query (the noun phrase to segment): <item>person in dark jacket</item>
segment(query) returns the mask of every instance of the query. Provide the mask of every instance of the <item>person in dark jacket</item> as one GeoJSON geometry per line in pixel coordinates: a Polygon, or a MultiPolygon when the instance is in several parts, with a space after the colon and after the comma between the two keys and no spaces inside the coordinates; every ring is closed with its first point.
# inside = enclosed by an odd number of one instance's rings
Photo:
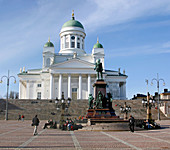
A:
{"type": "Polygon", "coordinates": [[[34,136],[38,134],[37,132],[37,128],[39,124],[40,121],[39,120],[36,114],[35,116],[32,120],[32,125],[34,126],[34,130],[33,134],[34,136]]]}
{"type": "Polygon", "coordinates": [[[135,120],[133,116],[131,115],[130,114],[129,121],[129,127],[131,132],[134,132],[134,126],[135,120]]]}
{"type": "Polygon", "coordinates": [[[18,120],[18,121],[21,120],[21,115],[19,115],[18,120]]]}

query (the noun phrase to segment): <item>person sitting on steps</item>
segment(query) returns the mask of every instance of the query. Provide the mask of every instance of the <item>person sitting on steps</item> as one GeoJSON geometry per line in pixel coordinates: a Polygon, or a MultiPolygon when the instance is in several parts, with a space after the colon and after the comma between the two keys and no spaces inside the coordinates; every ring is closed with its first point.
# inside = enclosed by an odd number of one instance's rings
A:
{"type": "Polygon", "coordinates": [[[53,124],[53,120],[51,119],[52,120],[48,120],[47,123],[46,122],[43,128],[44,129],[48,127],[46,126],[52,126],[53,124]]]}

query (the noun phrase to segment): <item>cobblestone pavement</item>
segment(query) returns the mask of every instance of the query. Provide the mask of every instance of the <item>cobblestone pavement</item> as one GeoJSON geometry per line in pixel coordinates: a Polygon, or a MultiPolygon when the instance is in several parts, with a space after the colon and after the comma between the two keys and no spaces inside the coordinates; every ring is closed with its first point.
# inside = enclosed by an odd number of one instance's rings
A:
{"type": "Polygon", "coordinates": [[[136,131],[133,133],[127,131],[121,132],[106,132],[76,131],[63,131],[56,129],[47,129],[43,130],[42,127],[45,121],[41,121],[41,122],[38,128],[38,135],[33,137],[33,128],[31,125],[31,121],[6,121],[0,120],[0,149],[45,149],[71,150],[74,149],[80,150],[103,149],[123,149],[127,150],[134,149],[170,149],[170,121],[168,120],[158,122],[162,125],[162,129],[154,130],[150,130],[136,131]]]}

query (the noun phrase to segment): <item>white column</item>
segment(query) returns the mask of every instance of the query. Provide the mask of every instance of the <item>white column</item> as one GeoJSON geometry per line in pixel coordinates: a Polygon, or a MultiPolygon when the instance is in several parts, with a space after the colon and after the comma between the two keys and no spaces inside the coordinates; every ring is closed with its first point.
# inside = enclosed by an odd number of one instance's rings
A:
{"type": "Polygon", "coordinates": [[[90,93],[91,95],[91,77],[89,73],[88,76],[88,97],[89,95],[90,93]]]}
{"type": "Polygon", "coordinates": [[[124,82],[123,87],[123,94],[125,100],[126,98],[126,82],[124,82]]]}
{"type": "Polygon", "coordinates": [[[53,99],[53,85],[54,83],[53,78],[53,74],[50,74],[50,99],[53,99]]]}
{"type": "Polygon", "coordinates": [[[45,89],[44,82],[46,81],[42,80],[41,87],[42,91],[41,89],[41,99],[45,99],[45,89]]]}
{"type": "Polygon", "coordinates": [[[22,90],[21,84],[22,84],[20,80],[19,81],[19,99],[21,99],[21,88],[22,90]]]}
{"type": "Polygon", "coordinates": [[[61,49],[66,49],[65,48],[66,38],[65,34],[63,37],[63,48],[61,46],[61,49]]]}
{"type": "Polygon", "coordinates": [[[45,56],[43,56],[43,69],[45,66],[45,56]]]}
{"type": "MultiPolygon", "coordinates": [[[[103,75],[103,79],[105,80],[106,75],[105,74],[101,74],[103,75]]],[[[103,67],[103,64],[102,65],[103,67]]]]}
{"type": "Polygon", "coordinates": [[[120,82],[117,82],[117,87],[118,91],[117,96],[118,94],[117,98],[120,99],[120,82]]]}
{"type": "Polygon", "coordinates": [[[69,37],[69,48],[71,48],[71,35],[69,35],[68,39],[69,37]]]}
{"type": "Polygon", "coordinates": [[[59,86],[58,90],[59,88],[58,93],[58,99],[61,99],[62,95],[62,74],[59,74],[59,86]]]}
{"type": "Polygon", "coordinates": [[[27,86],[26,95],[26,99],[29,99],[29,81],[27,81],[27,86]]]}
{"type": "Polygon", "coordinates": [[[80,73],[79,78],[79,99],[82,99],[82,75],[80,73]]]}
{"type": "Polygon", "coordinates": [[[80,37],[80,49],[84,49],[82,47],[82,39],[84,38],[80,37]]]}
{"type": "Polygon", "coordinates": [[[77,36],[75,36],[75,48],[77,48],[77,36]]]}
{"type": "Polygon", "coordinates": [[[60,35],[60,49],[62,49],[62,43],[63,39],[60,35]]]}
{"type": "Polygon", "coordinates": [[[123,99],[123,95],[124,97],[123,92],[123,83],[121,81],[120,86],[120,99],[123,99]]]}
{"type": "Polygon", "coordinates": [[[68,98],[69,98],[73,97],[71,95],[71,74],[69,74],[68,77],[68,98]]]}

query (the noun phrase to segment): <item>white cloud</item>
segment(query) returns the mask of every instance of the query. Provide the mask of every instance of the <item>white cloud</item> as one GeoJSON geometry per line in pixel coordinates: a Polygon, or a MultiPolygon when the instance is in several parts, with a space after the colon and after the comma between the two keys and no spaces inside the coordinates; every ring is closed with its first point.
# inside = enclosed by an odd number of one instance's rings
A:
{"type": "Polygon", "coordinates": [[[94,3],[93,11],[90,11],[89,14],[84,23],[87,28],[91,31],[93,31],[98,28],[100,28],[104,26],[114,25],[132,21],[135,19],[139,18],[144,17],[155,15],[161,15],[170,14],[170,1],[168,0],[163,0],[165,1],[159,0],[142,0],[138,1],[134,0],[106,0],[108,1],[102,0],[94,0],[93,2],[89,0],[89,3],[94,3]]]}
{"type": "Polygon", "coordinates": [[[167,49],[163,46],[167,43],[170,43],[168,42],[164,43],[161,43],[153,45],[144,45],[132,47],[125,48],[115,49],[110,50],[112,53],[108,55],[107,56],[106,54],[107,58],[120,57],[138,56],[143,55],[149,55],[160,54],[164,54],[164,53],[168,54],[170,53],[170,49],[167,49]]]}
{"type": "Polygon", "coordinates": [[[170,41],[169,41],[165,43],[163,45],[164,48],[170,48],[170,41]]]}

